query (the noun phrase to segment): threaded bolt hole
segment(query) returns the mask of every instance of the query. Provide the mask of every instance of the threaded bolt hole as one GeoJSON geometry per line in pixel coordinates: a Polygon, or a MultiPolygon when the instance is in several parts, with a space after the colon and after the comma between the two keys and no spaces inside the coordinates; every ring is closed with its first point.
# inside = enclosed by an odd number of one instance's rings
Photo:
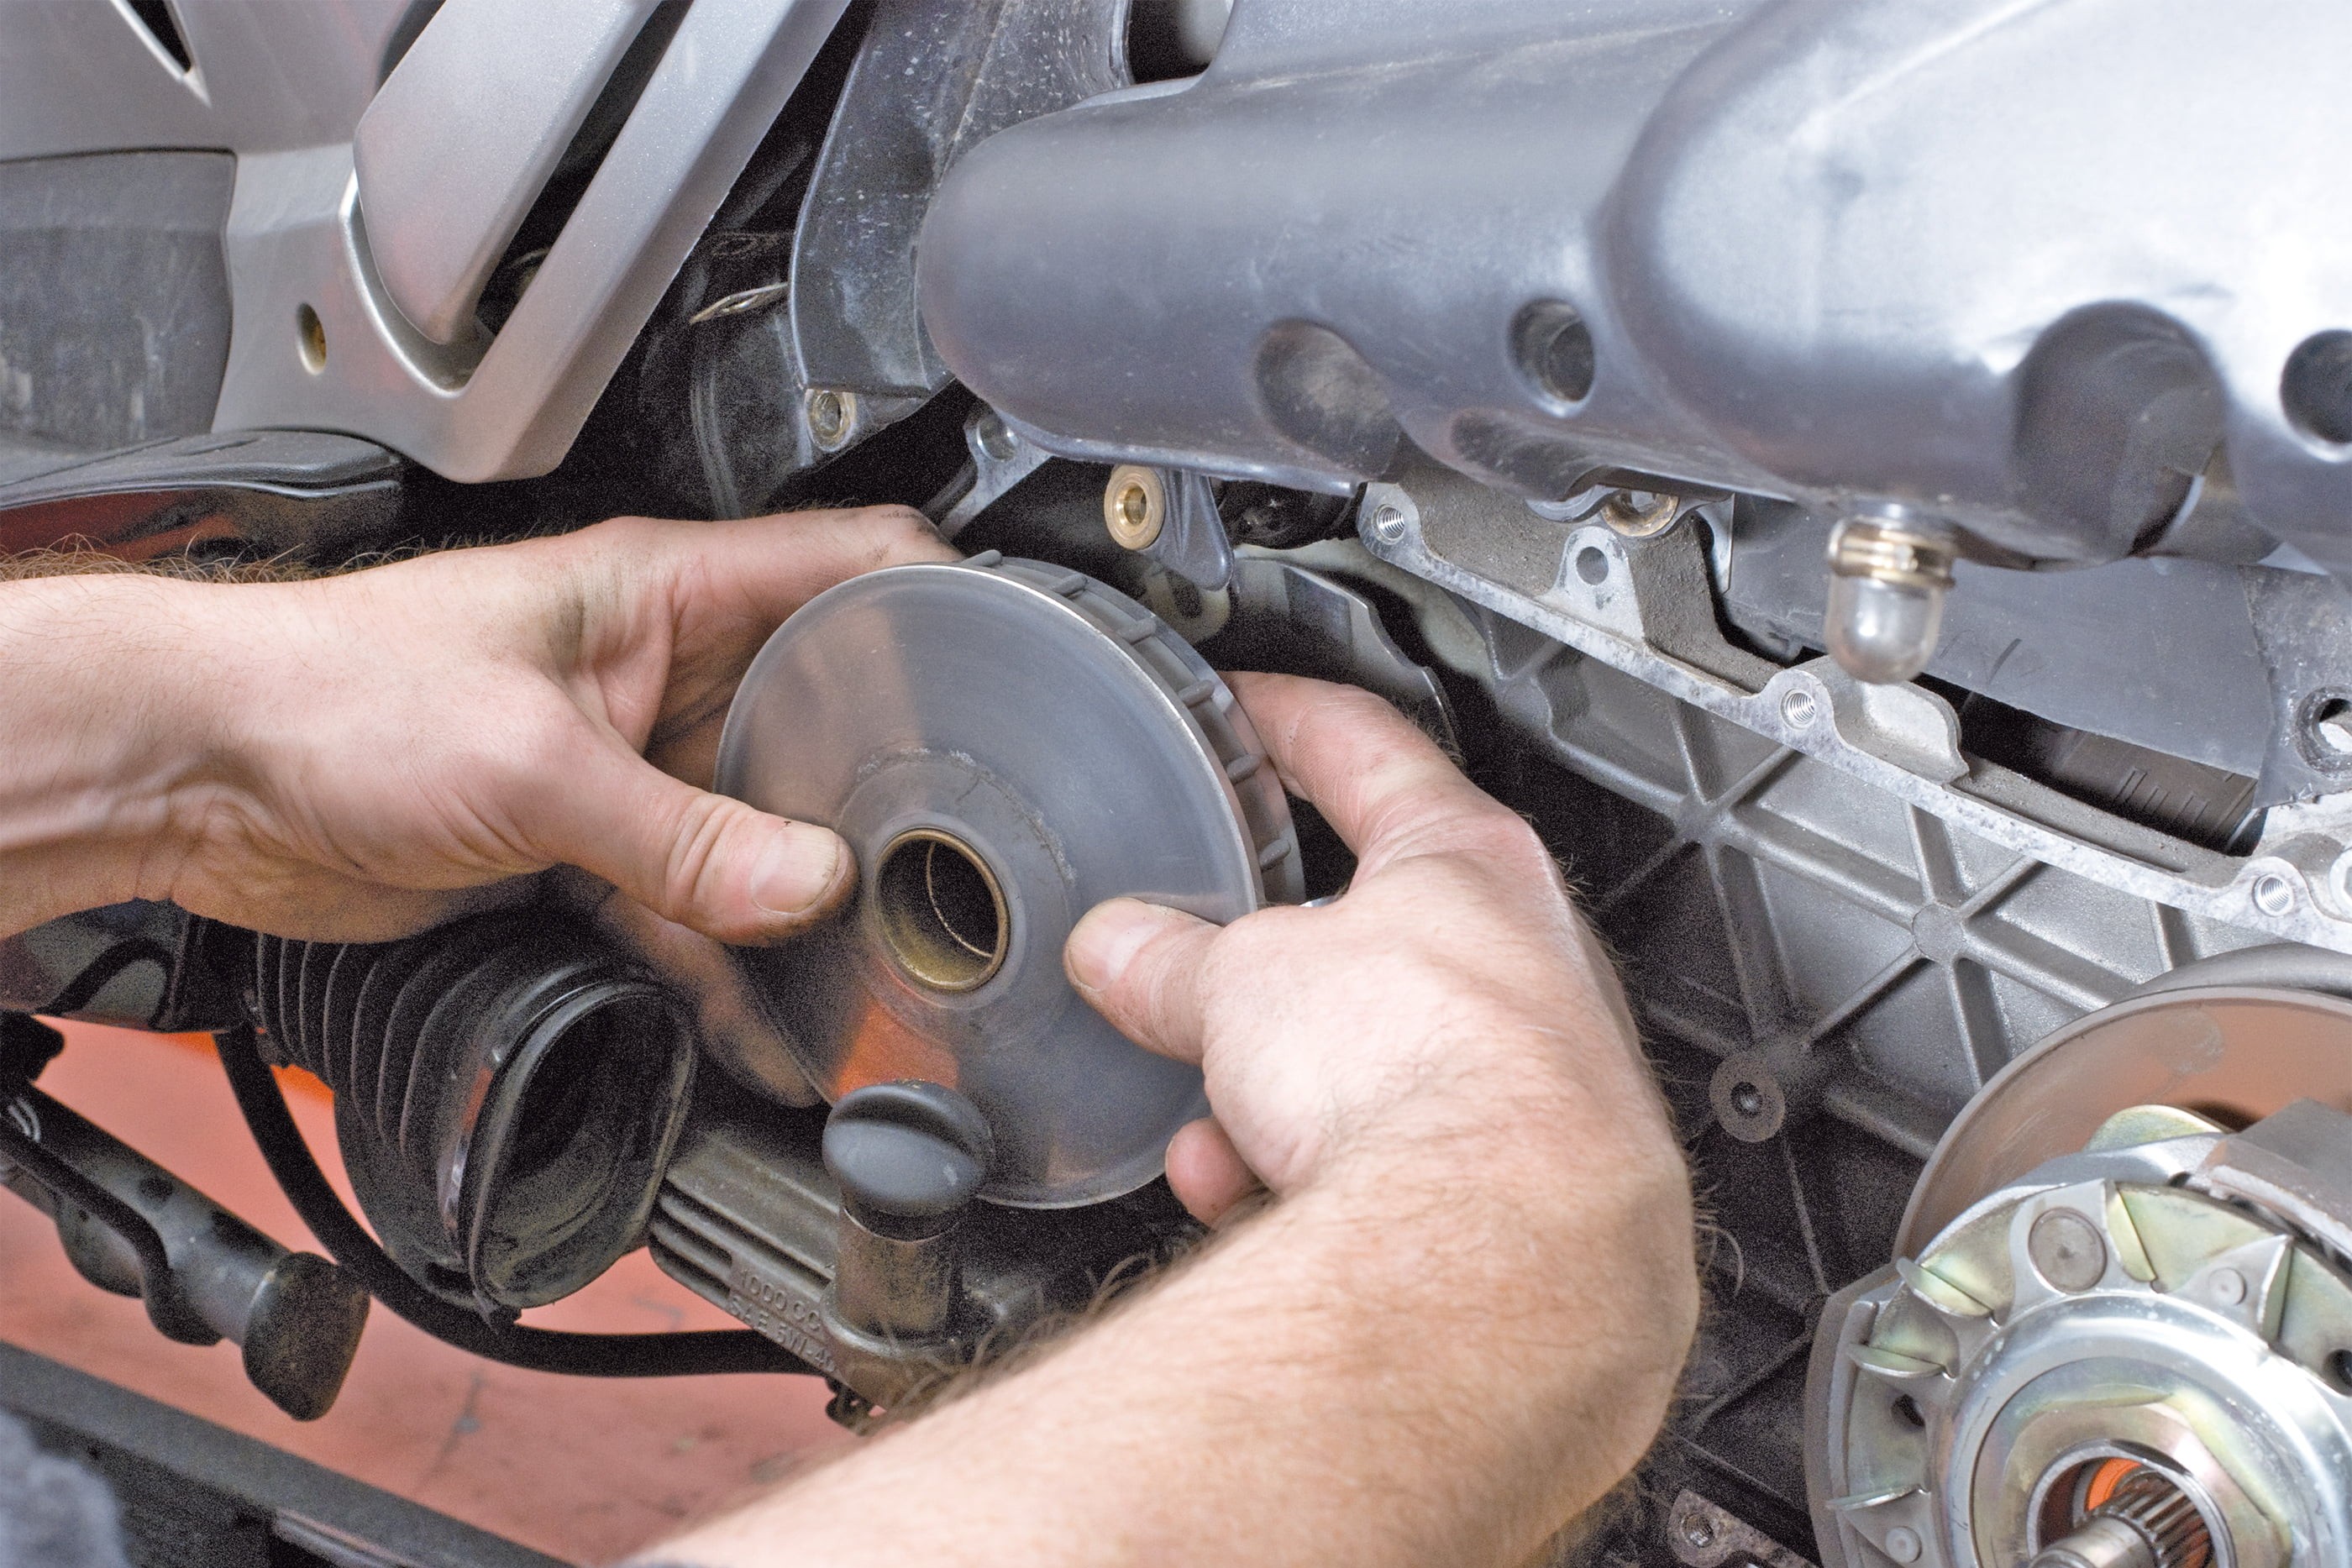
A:
{"type": "Polygon", "coordinates": [[[1596,350],[1591,331],[1580,312],[1563,300],[1547,299],[1532,302],[1519,312],[1511,328],[1514,356],[1522,373],[1544,397],[1561,403],[1580,403],[1590,394],[1595,379],[1596,350]]]}

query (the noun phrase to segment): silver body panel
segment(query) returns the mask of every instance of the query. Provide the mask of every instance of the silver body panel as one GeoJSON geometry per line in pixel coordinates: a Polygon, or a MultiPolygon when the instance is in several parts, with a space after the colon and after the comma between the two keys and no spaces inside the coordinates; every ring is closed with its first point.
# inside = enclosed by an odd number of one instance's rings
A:
{"type": "Polygon", "coordinates": [[[353,142],[361,209],[370,219],[373,260],[385,294],[428,340],[447,346],[467,334],[484,286],[656,0],[449,0],[385,80],[359,120],[353,142]]]}
{"type": "MultiPolygon", "coordinates": [[[[452,479],[476,483],[542,475],[559,462],[667,285],[841,15],[846,0],[699,0],[683,19],[620,134],[515,310],[494,337],[465,326],[489,239],[538,194],[530,172],[551,166],[604,78],[575,57],[554,60],[520,42],[511,50],[548,69],[526,149],[446,137],[432,143],[433,163],[378,210],[393,229],[379,236],[362,214],[352,140],[402,5],[357,0],[344,6],[301,0],[196,0],[180,9],[194,69],[180,74],[128,13],[107,0],[12,0],[0,6],[0,160],[134,147],[215,147],[239,155],[226,250],[236,327],[213,428],[329,430],[373,439],[452,479]],[[437,342],[405,316],[379,269],[374,246],[400,258],[411,306],[455,341],[437,342]],[[460,255],[418,261],[446,242],[460,255]]],[[[501,19],[517,40],[549,24],[546,8],[524,0],[476,0],[438,16],[417,41],[429,68],[443,22],[473,35],[501,19]]],[[[392,130],[431,115],[396,97],[378,134],[389,160],[392,130]]]]}

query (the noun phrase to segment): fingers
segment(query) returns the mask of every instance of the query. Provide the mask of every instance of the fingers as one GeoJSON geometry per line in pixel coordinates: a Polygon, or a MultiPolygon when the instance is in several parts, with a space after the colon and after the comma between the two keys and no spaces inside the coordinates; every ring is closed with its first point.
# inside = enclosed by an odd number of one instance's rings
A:
{"type": "Polygon", "coordinates": [[[1215,1226],[1239,1204],[1263,1189],[1263,1184],[1244,1159],[1221,1124],[1213,1119],[1205,1118],[1184,1124],[1171,1138],[1166,1155],[1167,1173],[1171,1190],[1192,1216],[1206,1225],[1215,1226]]]}
{"type": "Polygon", "coordinates": [[[1510,818],[1508,810],[1471,783],[1437,746],[1391,705],[1360,689],[1293,676],[1237,673],[1226,676],[1289,789],[1316,806],[1367,869],[1429,836],[1442,836],[1467,822],[1510,818]]]}
{"type": "Polygon", "coordinates": [[[1065,969],[1078,992],[1120,1031],[1143,1047],[1179,1060],[1198,1063],[1203,1049],[1199,969],[1218,928],[1192,915],[1130,899],[1114,899],[1089,911],[1074,928],[1065,948],[1065,969]]]}
{"type": "Polygon", "coordinates": [[[952,562],[961,556],[937,536],[928,520],[911,507],[893,506],[801,513],[677,526],[674,547],[686,553],[682,569],[714,602],[734,602],[742,613],[774,623],[826,589],[859,574],[884,567],[922,561],[952,562]]]}
{"type": "Polygon", "coordinates": [[[845,844],[827,828],[769,815],[736,800],[698,789],[663,773],[630,750],[617,734],[606,733],[532,792],[531,819],[520,824],[521,833],[544,857],[585,869],[667,920],[722,942],[760,945],[793,935],[827,912],[848,890],[855,870],[845,844]]]}
{"type": "Polygon", "coordinates": [[[782,1035],[766,1019],[740,969],[724,948],[702,935],[658,916],[641,904],[574,871],[559,879],[575,898],[593,899],[596,923],[630,946],[693,1002],[707,1058],[719,1063],[739,1082],[756,1086],[786,1104],[814,1106],[822,1098],[797,1062],[782,1035]]]}

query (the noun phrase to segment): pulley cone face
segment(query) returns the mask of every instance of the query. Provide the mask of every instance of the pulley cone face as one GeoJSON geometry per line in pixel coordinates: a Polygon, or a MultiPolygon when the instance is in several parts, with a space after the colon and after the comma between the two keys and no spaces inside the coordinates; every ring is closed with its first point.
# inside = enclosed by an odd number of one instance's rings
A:
{"type": "Polygon", "coordinates": [[[1913,1258],[1972,1203],[2052,1158],[2081,1149],[2111,1115],[2132,1105],[2164,1104],[2189,1110],[2228,1125],[2249,1124],[2303,1097],[2352,1112],[2352,1001],[2305,991],[2248,988],[2213,988],[2160,993],[2099,1010],[2057,1031],[2001,1071],[1948,1126],[1915,1189],[1899,1232],[1896,1253],[1913,1258]]]}
{"type": "Polygon", "coordinates": [[[869,1083],[917,1077],[957,1087],[989,1118],[998,1154],[982,1197],[1013,1207],[1065,1207],[1119,1197],[1159,1176],[1172,1132],[1207,1111],[1199,1071],[1134,1047],[1076,995],[1063,974],[1062,949],[1073,924],[1096,903],[1128,894],[1223,922],[1299,894],[1297,850],[1278,782],[1233,697],[1191,649],[1133,601],[1074,571],[989,555],[964,564],[898,567],[842,583],[796,612],[757,657],[730,709],[720,747],[718,788],[761,810],[835,828],[858,857],[859,884],[852,906],[814,932],[778,948],[738,950],[762,1005],[829,1101],[869,1083]]]}

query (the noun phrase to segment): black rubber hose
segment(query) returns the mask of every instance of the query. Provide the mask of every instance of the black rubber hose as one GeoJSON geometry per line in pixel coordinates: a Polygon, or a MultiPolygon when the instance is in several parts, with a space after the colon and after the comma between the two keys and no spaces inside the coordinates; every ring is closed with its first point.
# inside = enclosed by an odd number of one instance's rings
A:
{"type": "Polygon", "coordinates": [[[624,1377],[744,1373],[820,1375],[817,1368],[752,1330],[607,1334],[559,1332],[520,1326],[499,1327],[436,1297],[410,1279],[354,1218],[324,1176],[295,1123],[273,1075],[259,1057],[256,1032],[242,1025],[214,1037],[233,1092],[262,1156],[298,1214],[322,1247],[396,1315],[436,1337],[485,1359],[530,1370],[577,1375],[624,1377]]]}

